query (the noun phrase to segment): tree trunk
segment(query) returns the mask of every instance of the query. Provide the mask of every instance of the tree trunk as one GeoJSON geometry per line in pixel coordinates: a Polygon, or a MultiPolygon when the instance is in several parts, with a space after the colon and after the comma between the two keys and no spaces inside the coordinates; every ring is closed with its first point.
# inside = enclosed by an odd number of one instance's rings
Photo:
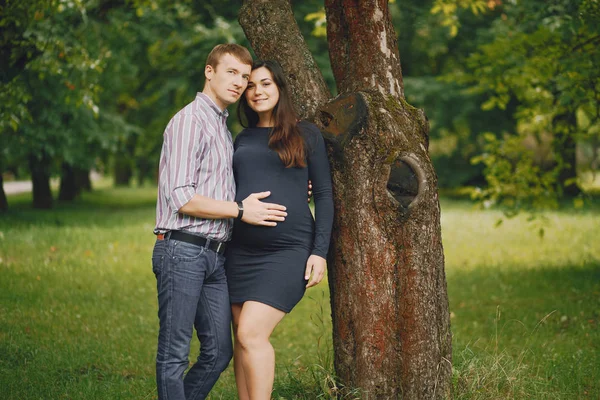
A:
{"type": "Polygon", "coordinates": [[[3,187],[3,177],[1,171],[0,173],[0,211],[4,211],[8,210],[8,203],[7,199],[6,194],[3,187]]]}
{"type": "Polygon", "coordinates": [[[115,155],[114,174],[114,184],[117,186],[129,186],[133,175],[133,169],[131,163],[131,158],[126,155],[120,154],[115,155]]]}
{"type": "Polygon", "coordinates": [[[77,184],[80,189],[80,191],[83,190],[87,192],[91,192],[92,190],[92,185],[90,175],[90,170],[86,169],[75,168],[75,177],[77,184]]]}
{"type": "Polygon", "coordinates": [[[40,157],[34,155],[30,155],[29,160],[30,171],[31,173],[33,198],[33,208],[42,209],[52,209],[53,201],[52,193],[50,187],[50,175],[49,171],[50,167],[50,157],[45,153],[40,157]]]}
{"type": "Polygon", "coordinates": [[[59,197],[59,201],[71,201],[75,199],[79,193],[76,182],[75,175],[73,167],[66,163],[63,163],[62,167],[62,171],[60,184],[59,197]]]}
{"type": "Polygon", "coordinates": [[[63,163],[62,168],[61,181],[60,185],[59,198],[60,201],[73,201],[81,194],[82,190],[91,191],[91,185],[89,177],[89,171],[63,163]]]}
{"type": "Polygon", "coordinates": [[[136,168],[137,172],[137,176],[138,186],[142,187],[147,180],[151,179],[154,166],[156,166],[150,162],[148,158],[140,158],[137,162],[136,168]]]}
{"type": "MultiPolygon", "coordinates": [[[[328,0],[326,4],[330,58],[340,97],[321,105],[316,112],[307,107],[306,115],[315,115],[315,121],[322,129],[329,146],[334,188],[335,215],[333,239],[328,260],[328,268],[332,307],[336,374],[344,385],[361,390],[365,399],[434,399],[450,397],[451,359],[451,336],[437,191],[437,180],[428,152],[428,127],[425,115],[405,102],[396,37],[390,18],[386,0],[356,1],[328,0]]],[[[288,1],[257,1],[246,1],[240,16],[240,21],[257,55],[276,59],[284,66],[306,66],[306,46],[294,31],[288,1]],[[295,52],[273,52],[270,46],[286,47],[290,43],[294,44],[295,52]]],[[[314,92],[314,85],[307,84],[295,88],[295,93],[314,92]]],[[[310,68],[308,82],[317,81],[318,72],[310,68]]],[[[298,95],[294,100],[316,97],[298,95]]],[[[328,94],[322,89],[321,99],[328,94]]]]}
{"type": "Polygon", "coordinates": [[[134,174],[134,156],[137,140],[137,136],[133,135],[127,138],[125,142],[121,146],[121,151],[115,156],[114,177],[114,182],[116,186],[129,186],[134,174]]]}
{"type": "Polygon", "coordinates": [[[396,98],[404,98],[402,75],[395,31],[390,18],[387,0],[372,0],[368,1],[352,0],[326,0],[325,4],[327,16],[327,35],[329,44],[331,64],[339,94],[357,92],[363,90],[377,90],[385,94],[389,94],[396,98]]]}
{"type": "Polygon", "coordinates": [[[332,163],[336,215],[329,272],[333,317],[336,373],[345,385],[363,389],[365,399],[432,399],[449,397],[451,366],[451,337],[440,227],[440,212],[437,194],[437,179],[426,149],[426,122],[421,113],[402,100],[394,100],[376,91],[364,91],[342,97],[322,108],[320,117],[324,127],[324,135],[333,148],[332,163]]]}

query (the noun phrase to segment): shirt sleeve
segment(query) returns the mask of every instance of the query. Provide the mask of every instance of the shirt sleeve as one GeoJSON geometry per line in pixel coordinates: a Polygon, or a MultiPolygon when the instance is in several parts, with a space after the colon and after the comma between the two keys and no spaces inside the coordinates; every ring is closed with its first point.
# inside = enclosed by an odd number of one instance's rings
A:
{"type": "Polygon", "coordinates": [[[307,140],[307,160],[309,172],[309,178],[312,182],[312,186],[315,208],[315,233],[312,254],[326,258],[330,243],[334,213],[330,167],[325,144],[320,130],[314,125],[310,123],[304,122],[300,125],[305,131],[305,136],[307,140]]]}
{"type": "Polygon", "coordinates": [[[203,124],[194,115],[186,114],[182,114],[174,117],[165,132],[165,141],[167,141],[170,151],[167,170],[169,187],[166,193],[170,193],[168,200],[175,213],[182,207],[191,200],[196,192],[198,175],[197,175],[204,152],[207,147],[208,136],[203,124]]]}

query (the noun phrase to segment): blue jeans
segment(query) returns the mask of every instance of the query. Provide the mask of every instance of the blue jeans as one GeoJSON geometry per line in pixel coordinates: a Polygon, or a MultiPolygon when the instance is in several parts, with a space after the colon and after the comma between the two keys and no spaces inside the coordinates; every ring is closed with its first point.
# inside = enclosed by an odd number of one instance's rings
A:
{"type": "Polygon", "coordinates": [[[152,267],[157,280],[159,328],[156,374],[159,400],[196,400],[205,399],[222,372],[228,366],[233,354],[230,326],[231,314],[224,264],[225,258],[213,251],[203,247],[175,240],[169,240],[167,234],[164,240],[157,240],[152,255],[152,267]],[[201,344],[201,350],[196,362],[183,378],[185,371],[189,364],[188,359],[193,331],[193,325],[196,329],[198,338],[201,344]]]}

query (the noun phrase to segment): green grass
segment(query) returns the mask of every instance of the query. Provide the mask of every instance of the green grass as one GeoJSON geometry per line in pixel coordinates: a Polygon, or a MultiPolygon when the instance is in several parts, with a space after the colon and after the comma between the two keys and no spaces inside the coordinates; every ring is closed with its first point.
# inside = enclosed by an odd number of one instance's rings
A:
{"type": "Polygon", "coordinates": [[[494,211],[476,211],[464,203],[446,201],[442,205],[442,222],[452,323],[456,385],[463,398],[510,398],[571,399],[600,397],[600,332],[598,328],[600,315],[600,214],[584,209],[547,213],[543,239],[537,234],[540,221],[528,222],[523,218],[505,220],[499,227],[494,227],[501,214],[494,211]]]}
{"type": "MultiPolygon", "coordinates": [[[[59,205],[52,211],[31,210],[29,194],[9,196],[11,211],[0,216],[0,399],[155,399],[154,364],[157,329],[155,281],[150,264],[155,195],[155,188],[121,189],[103,188],[68,206],[59,205]]],[[[476,210],[466,201],[446,200],[442,202],[442,225],[453,332],[455,397],[462,399],[599,399],[600,385],[600,214],[595,206],[545,213],[544,238],[538,237],[539,221],[527,222],[524,217],[507,220],[495,228],[500,212],[476,210]]],[[[323,283],[312,290],[274,332],[272,341],[278,355],[274,399],[303,399],[330,398],[324,393],[331,379],[331,325],[327,286],[323,283]]],[[[232,368],[227,369],[215,388],[210,399],[236,399],[232,368]]],[[[199,345],[194,341],[192,358],[199,345]]]]}

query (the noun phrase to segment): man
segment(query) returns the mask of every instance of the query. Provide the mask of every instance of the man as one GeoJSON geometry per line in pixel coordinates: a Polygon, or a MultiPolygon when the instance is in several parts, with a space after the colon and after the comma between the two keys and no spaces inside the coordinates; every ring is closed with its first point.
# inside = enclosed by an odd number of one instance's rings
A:
{"type": "Polygon", "coordinates": [[[205,68],[206,81],[202,93],[198,93],[194,101],[178,112],[172,119],[165,130],[159,168],[159,182],[157,208],[156,241],[152,257],[153,270],[156,274],[160,323],[156,367],[159,400],[194,400],[205,399],[221,373],[227,366],[232,356],[230,329],[231,314],[224,268],[223,252],[230,235],[234,217],[255,225],[274,226],[287,215],[283,206],[260,202],[271,193],[265,192],[250,195],[242,202],[234,203],[235,189],[232,167],[233,145],[231,135],[226,125],[227,107],[238,100],[246,88],[251,69],[252,59],[247,49],[235,44],[217,45],[208,56],[205,68]],[[187,363],[194,325],[201,344],[201,351],[197,361],[183,378],[187,363]]]}

